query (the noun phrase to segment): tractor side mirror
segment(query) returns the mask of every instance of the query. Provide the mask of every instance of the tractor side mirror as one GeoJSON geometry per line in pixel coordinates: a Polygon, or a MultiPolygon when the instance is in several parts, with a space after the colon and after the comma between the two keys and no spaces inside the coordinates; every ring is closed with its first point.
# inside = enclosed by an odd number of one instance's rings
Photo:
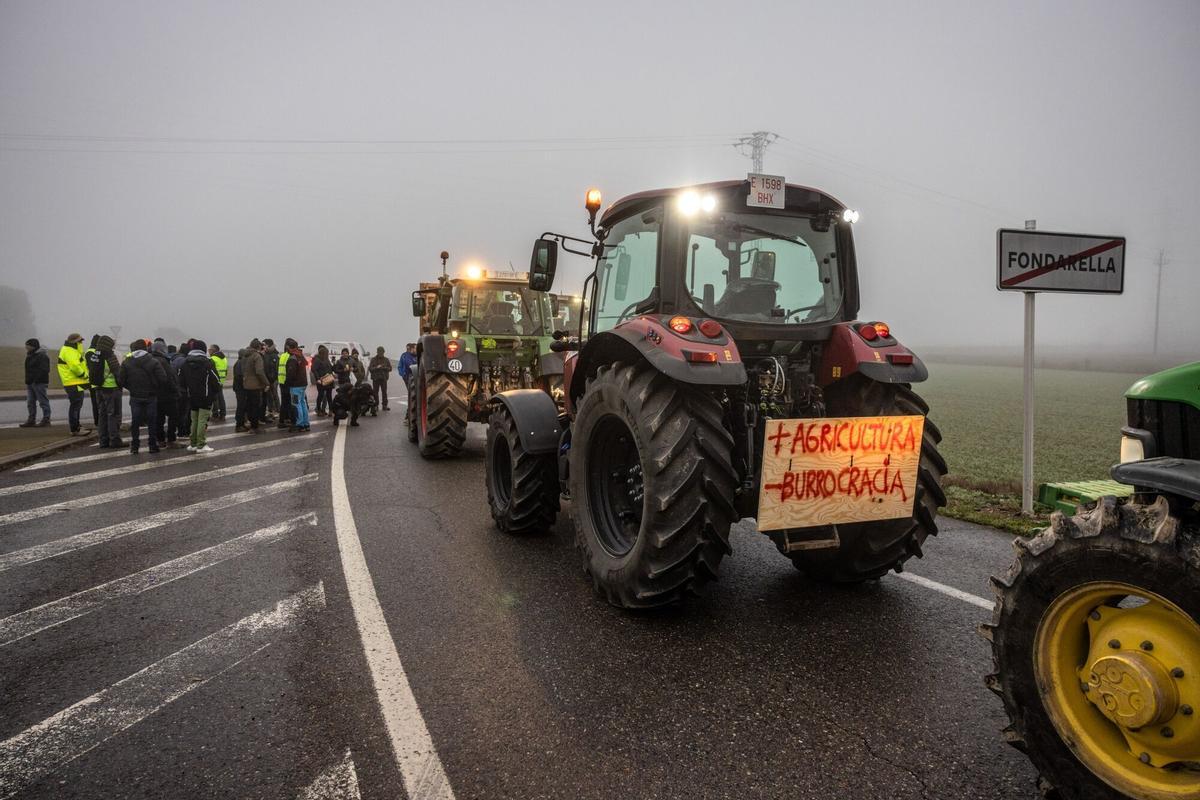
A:
{"type": "Polygon", "coordinates": [[[415,292],[412,296],[412,313],[414,317],[424,317],[427,311],[427,303],[426,298],[422,295],[415,292]]]}
{"type": "Polygon", "coordinates": [[[539,239],[534,243],[529,272],[528,285],[531,290],[544,292],[549,291],[553,284],[557,264],[558,248],[557,242],[545,239],[539,239]]]}
{"type": "Polygon", "coordinates": [[[629,282],[631,267],[631,256],[627,253],[621,253],[618,257],[615,279],[614,294],[614,298],[618,300],[625,300],[628,294],[629,282]]]}
{"type": "Polygon", "coordinates": [[[703,284],[702,309],[706,314],[711,315],[714,313],[715,303],[715,289],[714,285],[710,283],[703,284]]]}

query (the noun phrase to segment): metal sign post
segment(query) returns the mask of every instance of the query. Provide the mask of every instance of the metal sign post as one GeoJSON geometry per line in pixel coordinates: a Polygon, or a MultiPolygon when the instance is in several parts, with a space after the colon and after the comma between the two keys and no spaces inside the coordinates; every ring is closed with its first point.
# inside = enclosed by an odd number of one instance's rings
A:
{"type": "MultiPolygon", "coordinates": [[[[1035,325],[1035,305],[1036,291],[1024,291],[1024,344],[1023,367],[1023,413],[1022,514],[1029,516],[1033,514],[1033,490],[1034,412],[1034,347],[1035,325]]],[[[1036,220],[1025,220],[1025,230],[1036,230],[1036,220]]]]}
{"type": "Polygon", "coordinates": [[[1033,512],[1034,386],[1034,364],[1035,298],[1038,292],[1058,292],[1119,294],[1123,292],[1125,239],[1121,237],[1078,234],[1036,232],[1036,220],[1026,220],[1024,230],[1002,229],[997,232],[997,289],[1003,291],[1020,291],[1024,294],[1023,421],[1022,513],[1030,516],[1033,512]]]}

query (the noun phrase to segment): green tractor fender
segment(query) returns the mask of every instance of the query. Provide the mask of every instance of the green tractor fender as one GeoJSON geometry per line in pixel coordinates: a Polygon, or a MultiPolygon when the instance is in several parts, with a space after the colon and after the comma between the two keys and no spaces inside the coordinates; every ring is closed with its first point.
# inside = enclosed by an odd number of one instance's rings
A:
{"type": "Polygon", "coordinates": [[[1159,493],[1185,498],[1191,501],[1200,502],[1200,461],[1170,457],[1157,457],[1119,464],[1112,467],[1110,473],[1114,480],[1134,487],[1141,492],[1152,490],[1159,493]]]}
{"type": "Polygon", "coordinates": [[[480,364],[478,354],[468,351],[465,345],[451,359],[446,352],[447,337],[440,334],[430,334],[421,338],[418,344],[418,358],[421,369],[428,374],[442,373],[476,375],[480,373],[480,364]]]}

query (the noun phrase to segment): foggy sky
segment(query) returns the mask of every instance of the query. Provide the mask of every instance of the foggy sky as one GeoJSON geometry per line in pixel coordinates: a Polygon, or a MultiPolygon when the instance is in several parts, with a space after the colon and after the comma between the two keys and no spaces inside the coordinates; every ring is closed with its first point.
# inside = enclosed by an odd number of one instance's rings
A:
{"type": "MultiPolygon", "coordinates": [[[[532,240],[545,229],[584,235],[583,189],[599,185],[608,201],[641,189],[745,176],[750,164],[729,142],[758,128],[782,134],[766,156],[766,171],[825,190],[862,213],[856,232],[865,318],[888,320],[901,340],[917,346],[1020,344],[1022,297],[995,291],[995,231],[1036,217],[1040,229],[1127,235],[1126,292],[1120,297],[1043,295],[1038,304],[1038,342],[1092,353],[1149,351],[1159,249],[1163,249],[1163,340],[1195,358],[1200,240],[1200,4],[1195,2],[923,3],[624,3],[0,2],[0,282],[28,290],[42,340],[57,344],[71,330],[89,334],[122,324],[122,342],[168,324],[232,350],[255,336],[356,340],[396,350],[416,335],[407,294],[438,271],[437,252],[449,249],[452,269],[470,262],[525,269],[532,240]]],[[[586,262],[564,262],[556,290],[579,289],[586,262]]]]}

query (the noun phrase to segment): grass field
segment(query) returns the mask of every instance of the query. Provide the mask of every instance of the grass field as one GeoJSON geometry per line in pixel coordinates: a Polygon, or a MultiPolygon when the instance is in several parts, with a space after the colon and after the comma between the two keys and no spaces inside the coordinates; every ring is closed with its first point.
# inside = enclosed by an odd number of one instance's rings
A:
{"type": "MultiPolygon", "coordinates": [[[[26,353],[24,346],[0,346],[0,391],[24,391],[24,361],[26,353]]],[[[61,390],[61,382],[56,370],[58,346],[46,349],[50,360],[50,391],[61,390]]]]}
{"type": "MultiPolygon", "coordinates": [[[[950,514],[1023,533],[1047,523],[1042,519],[1031,521],[1018,519],[1021,475],[1022,407],[1022,381],[1020,368],[1010,367],[931,364],[929,381],[915,388],[930,404],[930,417],[943,433],[942,452],[949,464],[950,514]]],[[[1109,467],[1118,460],[1120,427],[1126,422],[1124,392],[1141,375],[1044,369],[1035,373],[1035,483],[1108,478],[1109,467]]]]}

